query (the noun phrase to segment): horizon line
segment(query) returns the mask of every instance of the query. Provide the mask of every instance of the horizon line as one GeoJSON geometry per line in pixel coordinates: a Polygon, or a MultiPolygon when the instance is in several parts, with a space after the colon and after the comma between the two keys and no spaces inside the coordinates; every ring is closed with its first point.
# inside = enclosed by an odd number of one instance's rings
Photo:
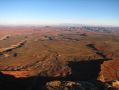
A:
{"type": "Polygon", "coordinates": [[[106,25],[92,24],[87,24],[73,23],[66,23],[52,24],[46,24],[42,23],[44,24],[0,24],[0,26],[90,26],[94,27],[92,26],[99,27],[119,27],[119,25],[106,25]]]}

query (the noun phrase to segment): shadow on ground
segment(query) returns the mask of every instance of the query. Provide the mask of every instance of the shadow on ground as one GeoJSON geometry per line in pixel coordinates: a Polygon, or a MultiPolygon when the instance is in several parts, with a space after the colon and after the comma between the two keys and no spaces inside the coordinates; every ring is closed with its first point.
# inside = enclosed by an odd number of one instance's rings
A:
{"type": "Polygon", "coordinates": [[[71,68],[72,74],[70,76],[64,77],[47,77],[37,76],[25,78],[15,78],[14,76],[8,75],[7,75],[0,73],[0,90],[40,90],[46,83],[47,82],[54,80],[64,80],[69,81],[67,80],[76,81],[83,81],[96,80],[100,71],[101,67],[101,63],[102,64],[104,60],[102,59],[103,60],[99,59],[101,60],[84,61],[75,61],[77,62],[72,61],[68,62],[68,66],[71,68]]]}

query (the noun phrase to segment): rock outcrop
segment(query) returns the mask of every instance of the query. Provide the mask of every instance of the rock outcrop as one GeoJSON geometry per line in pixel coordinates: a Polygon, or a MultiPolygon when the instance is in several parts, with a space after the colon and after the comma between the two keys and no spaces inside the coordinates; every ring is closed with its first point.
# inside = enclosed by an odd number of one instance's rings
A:
{"type": "Polygon", "coordinates": [[[107,82],[105,81],[110,81],[114,80],[119,79],[119,61],[117,59],[115,60],[104,61],[104,62],[101,66],[101,70],[99,75],[99,79],[102,81],[107,82]]]}

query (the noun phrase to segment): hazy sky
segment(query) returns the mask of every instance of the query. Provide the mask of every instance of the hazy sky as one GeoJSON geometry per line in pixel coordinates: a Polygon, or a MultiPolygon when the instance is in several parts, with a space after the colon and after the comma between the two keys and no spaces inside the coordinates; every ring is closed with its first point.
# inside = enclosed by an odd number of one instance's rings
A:
{"type": "Polygon", "coordinates": [[[100,25],[110,25],[119,26],[119,0],[0,0],[0,24],[55,24],[68,23],[81,24],[100,25]]]}

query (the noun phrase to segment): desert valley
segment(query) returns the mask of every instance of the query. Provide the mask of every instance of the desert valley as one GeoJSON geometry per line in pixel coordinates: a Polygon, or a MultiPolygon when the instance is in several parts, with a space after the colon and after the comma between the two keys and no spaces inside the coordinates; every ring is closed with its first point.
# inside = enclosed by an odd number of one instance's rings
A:
{"type": "Polygon", "coordinates": [[[85,26],[0,26],[0,90],[119,90],[119,27],[107,27],[85,26]]]}

